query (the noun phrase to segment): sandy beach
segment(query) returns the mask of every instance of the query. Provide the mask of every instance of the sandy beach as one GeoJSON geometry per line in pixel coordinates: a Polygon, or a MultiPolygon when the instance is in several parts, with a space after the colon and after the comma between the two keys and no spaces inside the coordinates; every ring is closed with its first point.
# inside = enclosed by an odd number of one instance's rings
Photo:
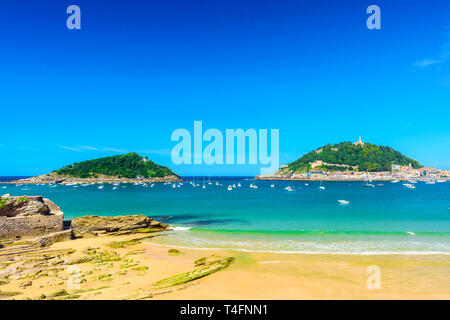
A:
{"type": "Polygon", "coordinates": [[[0,286],[0,299],[210,299],[450,299],[450,259],[445,255],[350,255],[265,253],[213,250],[179,249],[178,253],[171,248],[154,244],[143,238],[142,234],[119,236],[104,236],[60,242],[36,252],[15,256],[13,263],[4,255],[0,257],[0,275],[20,261],[38,261],[37,255],[45,256],[46,267],[40,262],[41,271],[36,273],[36,266],[21,274],[18,280],[15,276],[5,277],[0,286]],[[204,268],[208,261],[213,261],[209,270],[213,270],[210,274],[190,281],[184,275],[179,284],[173,282],[174,276],[204,268]],[[367,284],[368,277],[367,268],[374,265],[380,268],[380,289],[368,289],[367,284]],[[235,259],[229,264],[220,264],[231,257],[235,259]],[[217,270],[214,261],[221,261],[217,270]],[[201,264],[202,258],[206,258],[206,264],[201,264]]]}

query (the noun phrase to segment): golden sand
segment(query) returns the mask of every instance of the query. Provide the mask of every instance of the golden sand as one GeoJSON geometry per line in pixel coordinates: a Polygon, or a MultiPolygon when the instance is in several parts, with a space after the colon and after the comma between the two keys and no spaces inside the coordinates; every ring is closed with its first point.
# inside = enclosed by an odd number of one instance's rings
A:
{"type": "Polygon", "coordinates": [[[106,236],[55,243],[48,250],[74,249],[71,259],[79,257],[89,248],[94,248],[98,252],[105,250],[116,253],[121,260],[95,264],[91,262],[77,263],[69,266],[64,264],[60,265],[60,272],[46,276],[32,278],[29,286],[18,286],[29,279],[8,279],[8,283],[0,285],[0,299],[50,299],[222,299],[432,299],[450,299],[450,258],[444,255],[348,255],[265,253],[249,253],[226,250],[210,250],[180,249],[180,254],[169,254],[169,248],[144,242],[130,242],[129,246],[114,248],[106,245],[114,241],[126,241],[143,237],[140,235],[128,235],[126,236],[106,236]],[[212,256],[217,257],[234,257],[235,261],[231,265],[204,277],[166,288],[156,288],[155,283],[165,278],[195,270],[195,260],[212,256]],[[370,275],[366,271],[371,265],[380,269],[380,289],[368,289],[367,282],[370,275]],[[77,287],[77,281],[70,277],[75,267],[79,268],[84,280],[77,287]],[[55,298],[54,293],[63,289],[68,293],[55,298]],[[1,292],[19,292],[14,296],[2,296],[1,292]]]}

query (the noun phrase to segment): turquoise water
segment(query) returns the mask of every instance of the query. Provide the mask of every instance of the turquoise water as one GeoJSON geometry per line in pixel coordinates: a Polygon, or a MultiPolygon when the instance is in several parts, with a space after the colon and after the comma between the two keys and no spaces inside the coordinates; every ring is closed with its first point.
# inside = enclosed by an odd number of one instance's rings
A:
{"type": "Polygon", "coordinates": [[[322,253],[372,254],[393,253],[441,253],[450,254],[450,183],[437,183],[431,186],[419,181],[414,189],[405,188],[401,182],[396,184],[385,182],[383,187],[363,188],[361,182],[323,182],[324,190],[319,189],[319,182],[308,182],[308,187],[302,181],[257,181],[241,178],[211,178],[212,184],[203,189],[201,179],[197,179],[200,186],[195,188],[186,181],[181,187],[172,188],[172,184],[155,184],[154,188],[122,183],[113,191],[113,185],[105,184],[102,190],[96,185],[83,186],[13,185],[0,185],[0,191],[14,195],[42,195],[51,199],[61,207],[67,220],[87,214],[106,215],[144,214],[178,227],[166,236],[158,238],[157,243],[182,247],[213,248],[231,248],[241,250],[322,253]],[[239,183],[243,185],[228,192],[227,185],[239,183]],[[342,205],[336,200],[349,200],[349,205],[342,205]],[[287,186],[294,188],[293,193],[283,189],[287,186]],[[257,184],[257,189],[249,188],[250,183],[257,184]],[[217,180],[223,186],[215,186],[217,180]]]}

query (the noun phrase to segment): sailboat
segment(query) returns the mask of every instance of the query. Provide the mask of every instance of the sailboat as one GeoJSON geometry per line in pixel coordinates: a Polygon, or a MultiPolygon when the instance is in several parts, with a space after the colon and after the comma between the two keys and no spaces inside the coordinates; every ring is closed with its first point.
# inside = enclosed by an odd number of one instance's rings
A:
{"type": "Polygon", "coordinates": [[[371,187],[371,188],[375,187],[375,185],[371,183],[368,182],[372,182],[371,178],[368,176],[367,176],[363,185],[363,187],[371,187]]]}
{"type": "Polygon", "coordinates": [[[205,183],[205,177],[203,177],[203,184],[202,188],[205,189],[206,188],[205,183]]]}
{"type": "Polygon", "coordinates": [[[208,181],[208,185],[211,185],[212,184],[210,180],[210,176],[209,175],[208,181]]]}

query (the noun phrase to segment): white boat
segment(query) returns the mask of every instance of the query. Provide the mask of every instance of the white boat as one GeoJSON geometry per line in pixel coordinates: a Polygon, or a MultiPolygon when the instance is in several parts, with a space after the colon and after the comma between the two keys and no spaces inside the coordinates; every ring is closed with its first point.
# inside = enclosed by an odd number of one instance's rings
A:
{"type": "Polygon", "coordinates": [[[276,186],[273,184],[271,184],[270,187],[273,188],[276,186]]]}
{"type": "Polygon", "coordinates": [[[324,190],[326,189],[324,188],[326,187],[322,186],[322,181],[321,179],[319,189],[324,190]]]}
{"type": "Polygon", "coordinates": [[[307,183],[303,184],[306,186],[309,186],[309,184],[307,183]]]}
{"type": "Polygon", "coordinates": [[[288,186],[285,188],[284,189],[291,192],[295,190],[292,189],[292,187],[288,186]]]}
{"type": "Polygon", "coordinates": [[[372,182],[372,181],[370,177],[369,175],[368,177],[368,173],[365,180],[365,181],[363,185],[363,187],[368,187],[373,188],[376,186],[370,182],[372,182]]]}
{"type": "Polygon", "coordinates": [[[98,189],[103,189],[105,187],[103,186],[98,186],[98,189]]]}
{"type": "Polygon", "coordinates": [[[241,184],[239,183],[238,182],[237,187],[241,187],[241,184]]]}
{"type": "Polygon", "coordinates": [[[229,190],[227,191],[231,191],[232,190],[232,186],[230,184],[227,189],[229,190]]]}
{"type": "Polygon", "coordinates": [[[345,200],[337,200],[340,204],[344,205],[348,205],[350,202],[351,201],[345,200]]]}
{"type": "Polygon", "coordinates": [[[433,181],[426,181],[425,184],[434,184],[437,182],[433,181]]]}
{"type": "Polygon", "coordinates": [[[116,190],[117,188],[118,187],[113,187],[112,191],[113,190],[116,190]]]}
{"type": "Polygon", "coordinates": [[[440,179],[435,182],[441,183],[445,183],[446,181],[447,180],[440,179]]]}
{"type": "Polygon", "coordinates": [[[391,183],[396,183],[400,182],[400,180],[392,180],[391,183]]]}
{"type": "Polygon", "coordinates": [[[408,183],[404,183],[403,186],[404,186],[411,189],[415,189],[416,187],[412,184],[408,183]]]}

